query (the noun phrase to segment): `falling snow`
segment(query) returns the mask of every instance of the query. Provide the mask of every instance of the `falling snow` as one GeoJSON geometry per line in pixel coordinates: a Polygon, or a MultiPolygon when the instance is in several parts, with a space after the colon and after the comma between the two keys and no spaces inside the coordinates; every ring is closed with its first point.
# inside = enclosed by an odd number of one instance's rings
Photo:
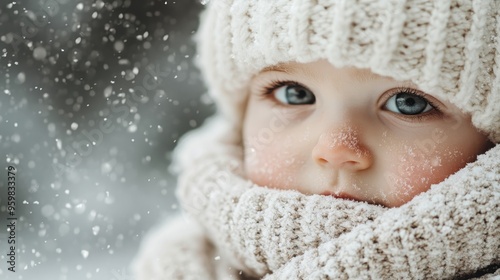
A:
{"type": "MultiPolygon", "coordinates": [[[[131,279],[128,267],[145,233],[163,218],[179,210],[174,195],[175,179],[167,172],[171,151],[183,133],[202,124],[205,117],[214,112],[213,103],[207,96],[198,71],[194,66],[195,46],[191,37],[198,26],[198,14],[209,1],[203,0],[180,1],[84,0],[75,1],[59,0],[50,1],[37,0],[21,2],[8,1],[0,5],[0,70],[0,146],[5,164],[17,167],[18,190],[16,194],[18,226],[16,248],[19,257],[15,276],[6,273],[5,266],[0,267],[0,279],[111,279],[124,280],[131,279]]],[[[3,203],[0,208],[1,217],[7,217],[3,203]]]]}
{"type": "Polygon", "coordinates": [[[82,250],[81,253],[84,259],[86,259],[89,255],[89,251],[85,250],[82,250]]]}
{"type": "Polygon", "coordinates": [[[33,57],[37,60],[44,60],[46,58],[47,54],[47,52],[45,48],[41,46],[37,46],[33,51],[33,57]]]}

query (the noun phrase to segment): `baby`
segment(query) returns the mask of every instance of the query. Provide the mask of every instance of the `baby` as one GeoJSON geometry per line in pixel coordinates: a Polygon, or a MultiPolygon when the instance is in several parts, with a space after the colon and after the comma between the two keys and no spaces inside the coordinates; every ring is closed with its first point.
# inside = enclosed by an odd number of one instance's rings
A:
{"type": "Polygon", "coordinates": [[[185,214],[168,222],[147,236],[133,265],[136,279],[437,279],[491,277],[500,276],[500,129],[500,47],[496,37],[500,30],[500,3],[493,1],[445,1],[411,0],[406,1],[212,0],[203,15],[197,37],[200,68],[219,111],[202,126],[185,136],[174,152],[174,166],[179,175],[177,196],[185,214]]]}

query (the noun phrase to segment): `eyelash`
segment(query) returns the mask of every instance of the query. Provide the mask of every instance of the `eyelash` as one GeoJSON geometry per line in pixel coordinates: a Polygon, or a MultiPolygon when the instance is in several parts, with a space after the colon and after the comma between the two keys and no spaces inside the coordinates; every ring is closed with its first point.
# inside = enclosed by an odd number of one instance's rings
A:
{"type": "MultiPolygon", "coordinates": [[[[432,106],[434,110],[428,112],[434,112],[427,114],[427,113],[416,115],[406,116],[408,115],[398,114],[402,117],[408,119],[419,120],[419,121],[436,115],[436,113],[442,113],[440,106],[434,102],[431,101],[425,94],[418,90],[413,88],[405,87],[397,87],[392,89],[387,93],[385,94],[384,101],[383,105],[388,100],[395,95],[402,93],[412,94],[420,97],[424,99],[432,106]]],[[[260,87],[258,91],[260,96],[264,98],[268,98],[275,90],[283,86],[299,86],[309,90],[309,88],[298,82],[286,80],[272,80],[267,84],[260,87]]],[[[277,104],[284,105],[281,103],[276,101],[277,104]]]]}
{"type": "Polygon", "coordinates": [[[303,87],[309,90],[307,87],[299,83],[294,81],[278,80],[273,80],[266,85],[261,87],[259,90],[260,95],[265,96],[272,94],[275,90],[283,86],[290,86],[290,85],[303,87]]]}
{"type": "Polygon", "coordinates": [[[387,93],[387,97],[384,96],[384,100],[383,105],[392,97],[398,94],[405,93],[415,95],[420,97],[424,99],[433,109],[433,110],[427,112],[422,114],[415,115],[411,115],[397,114],[399,117],[407,119],[421,121],[431,119],[437,117],[442,116],[441,106],[432,101],[428,98],[426,94],[416,89],[407,87],[397,87],[392,89],[387,93]]]}

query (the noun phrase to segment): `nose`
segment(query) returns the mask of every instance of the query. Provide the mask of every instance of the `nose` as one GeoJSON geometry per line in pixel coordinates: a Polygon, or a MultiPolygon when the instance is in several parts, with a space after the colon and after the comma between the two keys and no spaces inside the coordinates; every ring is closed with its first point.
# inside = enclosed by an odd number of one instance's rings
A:
{"type": "Polygon", "coordinates": [[[332,129],[328,130],[321,134],[316,145],[313,149],[312,154],[314,161],[320,165],[328,168],[341,169],[352,171],[359,171],[367,169],[372,165],[372,155],[368,148],[361,142],[358,132],[351,127],[347,125],[340,128],[332,129]]]}

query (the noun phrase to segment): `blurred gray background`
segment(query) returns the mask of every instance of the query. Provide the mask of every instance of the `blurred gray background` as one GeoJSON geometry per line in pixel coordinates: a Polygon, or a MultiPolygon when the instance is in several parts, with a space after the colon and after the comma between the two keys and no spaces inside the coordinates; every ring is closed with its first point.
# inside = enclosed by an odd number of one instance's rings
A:
{"type": "Polygon", "coordinates": [[[169,172],[170,153],[183,133],[201,125],[206,117],[214,112],[214,105],[206,94],[199,72],[193,64],[195,46],[192,37],[199,24],[198,16],[206,3],[202,0],[155,1],[26,0],[22,1],[0,1],[0,154],[1,158],[0,191],[0,218],[3,225],[0,231],[0,279],[131,279],[128,267],[139,246],[141,240],[150,229],[179,210],[174,196],[175,180],[169,172]],[[7,166],[16,167],[16,273],[8,272],[7,255],[7,166]]]}

